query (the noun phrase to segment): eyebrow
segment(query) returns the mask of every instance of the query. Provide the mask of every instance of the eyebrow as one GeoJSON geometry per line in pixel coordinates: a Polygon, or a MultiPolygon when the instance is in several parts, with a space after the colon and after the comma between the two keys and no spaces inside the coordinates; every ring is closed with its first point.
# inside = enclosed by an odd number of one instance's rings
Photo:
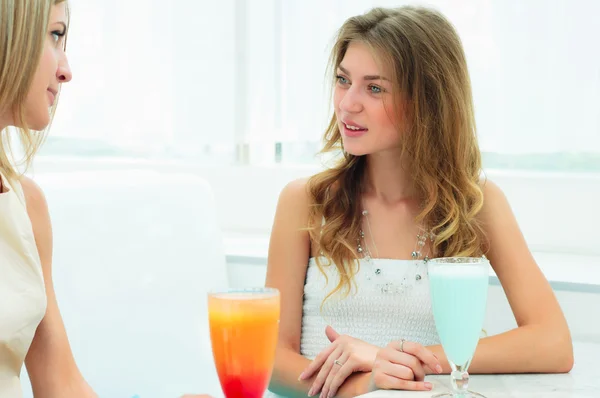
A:
{"type": "MultiPolygon", "coordinates": [[[[367,75],[363,77],[363,79],[368,81],[373,80],[383,80],[388,81],[390,80],[386,78],[378,75],[367,75]]],[[[344,66],[339,65],[338,68],[344,73],[350,76],[350,74],[348,70],[343,67],[344,66]]]]}

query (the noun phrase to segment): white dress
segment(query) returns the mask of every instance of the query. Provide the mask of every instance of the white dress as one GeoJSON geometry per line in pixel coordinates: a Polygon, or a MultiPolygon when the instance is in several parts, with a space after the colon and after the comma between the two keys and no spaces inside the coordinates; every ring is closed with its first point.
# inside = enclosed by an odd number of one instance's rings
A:
{"type": "Polygon", "coordinates": [[[5,192],[0,194],[0,398],[18,398],[22,396],[21,383],[19,378],[25,357],[32,342],[36,330],[45,313],[46,307],[46,295],[41,265],[22,189],[18,181],[9,182],[0,175],[5,192]]]}
{"type": "MultiPolygon", "coordinates": [[[[321,305],[326,295],[337,286],[339,279],[337,268],[333,265],[325,269],[328,276],[327,282],[317,265],[315,259],[311,258],[309,262],[305,281],[301,341],[301,354],[311,360],[330,343],[325,334],[325,327],[330,324],[339,334],[346,334],[380,347],[385,347],[388,343],[402,339],[420,343],[425,346],[440,344],[433,317],[430,298],[426,263],[422,260],[364,259],[360,261],[360,268],[354,279],[356,283],[354,290],[346,298],[337,294],[328,298],[321,309],[321,305]]],[[[278,397],[269,392],[267,397],[278,397]]]]}

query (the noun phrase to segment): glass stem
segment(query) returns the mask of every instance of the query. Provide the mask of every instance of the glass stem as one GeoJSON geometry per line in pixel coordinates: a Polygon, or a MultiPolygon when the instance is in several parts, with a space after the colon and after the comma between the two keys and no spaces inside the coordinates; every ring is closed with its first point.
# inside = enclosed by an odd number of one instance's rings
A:
{"type": "Polygon", "coordinates": [[[453,366],[451,374],[452,381],[452,385],[455,394],[459,396],[468,394],[469,375],[467,371],[467,366],[453,366]]]}

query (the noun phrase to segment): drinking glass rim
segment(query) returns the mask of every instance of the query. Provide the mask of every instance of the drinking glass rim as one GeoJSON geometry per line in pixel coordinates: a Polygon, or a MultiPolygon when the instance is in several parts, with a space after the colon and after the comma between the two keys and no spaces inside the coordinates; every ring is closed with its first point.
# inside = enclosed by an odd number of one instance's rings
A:
{"type": "Polygon", "coordinates": [[[428,260],[427,264],[440,265],[470,265],[475,266],[485,264],[489,264],[489,260],[485,257],[453,256],[444,257],[432,258],[428,260]]]}
{"type": "Polygon", "coordinates": [[[279,290],[275,288],[265,287],[226,287],[224,288],[218,288],[212,289],[207,293],[208,297],[228,296],[231,295],[242,294],[257,295],[256,299],[266,299],[274,297],[281,295],[280,294],[279,290]]]}

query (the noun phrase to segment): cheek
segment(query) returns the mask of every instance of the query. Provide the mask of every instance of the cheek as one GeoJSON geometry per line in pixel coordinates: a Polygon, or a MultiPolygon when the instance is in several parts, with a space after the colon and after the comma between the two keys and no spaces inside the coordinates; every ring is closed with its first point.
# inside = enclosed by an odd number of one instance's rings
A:
{"type": "Polygon", "coordinates": [[[56,72],[58,68],[58,63],[56,54],[54,48],[47,44],[42,55],[39,67],[38,72],[46,81],[47,79],[47,84],[50,84],[51,79],[56,76],[56,72]]]}
{"type": "Polygon", "coordinates": [[[380,103],[375,113],[378,124],[380,128],[380,134],[378,134],[378,140],[385,142],[385,145],[395,146],[399,142],[401,134],[398,131],[398,123],[401,122],[401,118],[397,111],[395,110],[393,105],[390,100],[390,103],[380,103]]]}
{"type": "Polygon", "coordinates": [[[57,65],[54,49],[50,46],[46,44],[27,96],[25,107],[26,117],[26,121],[30,128],[37,130],[42,130],[47,124],[49,120],[48,107],[49,109],[49,102],[47,90],[51,84],[56,73],[57,65]]]}
{"type": "Polygon", "coordinates": [[[378,102],[374,108],[373,114],[378,124],[383,130],[387,131],[395,129],[395,124],[398,118],[395,113],[393,107],[392,103],[382,102],[378,102]]]}
{"type": "MultiPolygon", "coordinates": [[[[29,95],[31,96],[33,95],[38,96],[43,93],[45,96],[45,92],[50,84],[52,76],[52,66],[54,62],[53,58],[52,49],[48,49],[46,45],[43,53],[41,58],[33,80],[29,95]]],[[[56,68],[55,66],[54,71],[55,75],[56,68]]]]}

